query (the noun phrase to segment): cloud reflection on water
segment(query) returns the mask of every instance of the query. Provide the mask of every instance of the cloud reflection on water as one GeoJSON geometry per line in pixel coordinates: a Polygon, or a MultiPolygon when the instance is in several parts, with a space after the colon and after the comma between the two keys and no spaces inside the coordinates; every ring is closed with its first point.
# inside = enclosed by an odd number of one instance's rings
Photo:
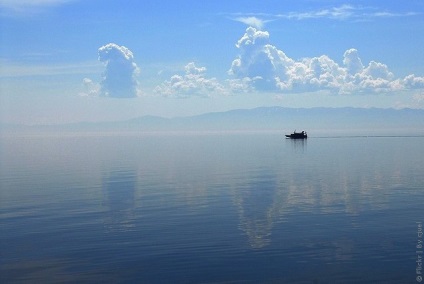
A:
{"type": "Polygon", "coordinates": [[[402,266],[409,257],[408,246],[412,237],[404,235],[411,228],[407,221],[419,217],[423,186],[422,164],[422,138],[405,138],[309,139],[307,144],[286,140],[280,135],[233,135],[193,137],[105,137],[16,140],[6,141],[0,180],[5,187],[0,202],[3,212],[4,233],[2,250],[6,264],[0,268],[11,279],[21,280],[21,274],[46,283],[52,273],[66,280],[68,272],[82,271],[83,279],[110,271],[117,276],[144,277],[148,272],[153,278],[163,273],[163,264],[174,269],[175,275],[193,276],[192,267],[198,272],[223,273],[235,282],[234,271],[239,269],[248,276],[253,264],[266,271],[271,260],[274,273],[283,275],[293,267],[300,270],[308,262],[325,271],[327,267],[347,274],[339,277],[340,283],[362,272],[369,273],[368,264],[374,261],[396,267],[397,271],[407,271],[402,266]],[[54,265],[42,261],[54,259],[54,265]],[[56,265],[59,258],[63,260],[63,265],[56,265]],[[151,270],[144,269],[154,262],[151,270]],[[232,267],[238,261],[240,266],[232,267]]]}
{"type": "MultiPolygon", "coordinates": [[[[275,225],[286,222],[292,216],[300,214],[313,214],[320,216],[335,214],[348,215],[351,226],[359,226],[357,218],[361,213],[371,210],[383,210],[388,208],[390,191],[394,186],[408,183],[408,168],[396,159],[386,157],[384,151],[377,153],[367,153],[367,140],[361,139],[346,145],[346,141],[313,141],[285,139],[280,137],[270,144],[270,137],[264,140],[255,135],[247,137],[172,137],[173,141],[155,141],[154,148],[147,148],[133,155],[138,162],[137,170],[131,168],[110,170],[103,180],[104,203],[108,209],[105,222],[111,227],[125,229],[134,226],[134,218],[142,218],[139,210],[135,216],[136,199],[143,202],[144,197],[135,198],[138,190],[145,190],[147,195],[153,195],[160,199],[159,207],[181,208],[185,207],[192,214],[199,214],[215,205],[217,200],[228,194],[237,213],[239,221],[239,228],[246,237],[251,248],[260,249],[270,245],[275,225]],[[357,156],[341,151],[338,147],[346,147],[350,151],[357,151],[357,156]]],[[[284,230],[283,223],[277,230],[284,230]]]]}
{"type": "Polygon", "coordinates": [[[119,169],[117,170],[112,170],[103,180],[104,204],[107,208],[107,212],[105,215],[105,225],[112,229],[120,229],[125,230],[134,227],[134,214],[137,179],[136,171],[125,169],[126,170],[119,169]]]}

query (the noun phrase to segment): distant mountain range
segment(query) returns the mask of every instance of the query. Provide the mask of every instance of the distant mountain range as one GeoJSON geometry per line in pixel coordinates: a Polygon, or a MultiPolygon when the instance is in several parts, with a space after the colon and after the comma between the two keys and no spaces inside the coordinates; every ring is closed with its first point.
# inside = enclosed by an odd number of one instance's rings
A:
{"type": "Polygon", "coordinates": [[[150,116],[144,116],[124,121],[108,122],[86,122],[57,125],[28,126],[16,125],[2,125],[3,130],[17,129],[24,130],[51,131],[61,130],[76,131],[185,131],[283,131],[304,130],[311,131],[316,130],[329,132],[333,130],[344,131],[350,130],[371,132],[376,131],[391,131],[424,134],[424,110],[412,109],[351,108],[294,108],[272,107],[261,107],[252,109],[239,109],[222,112],[216,112],[193,116],[169,118],[150,116]]]}

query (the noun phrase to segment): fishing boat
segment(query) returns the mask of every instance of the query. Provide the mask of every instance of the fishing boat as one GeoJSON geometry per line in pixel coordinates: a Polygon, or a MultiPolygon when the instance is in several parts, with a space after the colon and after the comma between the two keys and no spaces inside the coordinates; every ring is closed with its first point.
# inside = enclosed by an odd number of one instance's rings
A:
{"type": "Polygon", "coordinates": [[[292,134],[284,135],[287,137],[285,138],[296,139],[306,139],[307,137],[307,133],[305,131],[299,132],[294,131],[292,134]]]}

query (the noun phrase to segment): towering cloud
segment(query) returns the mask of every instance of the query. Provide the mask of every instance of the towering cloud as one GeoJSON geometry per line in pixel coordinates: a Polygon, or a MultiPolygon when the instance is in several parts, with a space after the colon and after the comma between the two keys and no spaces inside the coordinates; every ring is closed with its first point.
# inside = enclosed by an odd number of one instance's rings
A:
{"type": "Polygon", "coordinates": [[[362,72],[364,67],[361,60],[358,55],[358,53],[356,49],[348,49],[344,54],[344,58],[343,62],[347,69],[347,72],[351,75],[362,72]]]}
{"type": "Polygon", "coordinates": [[[269,33],[265,31],[260,31],[253,27],[249,27],[237,43],[236,46],[240,51],[240,55],[234,60],[228,73],[238,78],[249,78],[255,86],[261,89],[271,89],[276,87],[276,80],[279,76],[284,77],[286,66],[293,65],[294,62],[281,51],[278,50],[273,46],[269,44],[269,33]]]}
{"type": "Polygon", "coordinates": [[[106,44],[98,49],[98,60],[104,63],[105,69],[102,75],[102,79],[99,84],[88,78],[83,79],[83,84],[86,91],[81,95],[86,96],[96,96],[116,98],[135,98],[139,93],[139,85],[136,77],[139,72],[139,69],[134,61],[133,53],[127,48],[113,43],[106,44]]]}
{"type": "Polygon", "coordinates": [[[99,56],[99,60],[105,64],[105,69],[102,80],[100,84],[100,95],[105,97],[128,98],[136,97],[138,92],[138,83],[135,76],[138,74],[139,70],[134,60],[133,53],[128,48],[112,43],[106,45],[99,48],[98,52],[99,56]]]}
{"type": "Polygon", "coordinates": [[[320,90],[329,90],[330,92],[342,94],[368,92],[387,92],[415,88],[424,88],[424,77],[408,76],[403,79],[395,79],[394,75],[385,64],[373,61],[364,67],[356,49],[349,49],[344,53],[343,66],[325,55],[297,60],[290,58],[281,50],[269,43],[269,32],[259,30],[253,27],[248,27],[236,45],[240,52],[238,57],[234,60],[228,73],[236,78],[230,81],[235,86],[260,90],[272,90],[282,92],[308,92],[320,90]]]}

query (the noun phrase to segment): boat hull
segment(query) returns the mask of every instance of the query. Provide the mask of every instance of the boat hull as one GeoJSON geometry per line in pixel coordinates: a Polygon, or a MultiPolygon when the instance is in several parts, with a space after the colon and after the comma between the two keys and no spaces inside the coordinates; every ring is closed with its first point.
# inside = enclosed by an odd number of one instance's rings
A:
{"type": "Polygon", "coordinates": [[[307,139],[307,135],[298,136],[296,135],[297,136],[293,135],[286,135],[285,134],[286,138],[293,139],[307,139]]]}
{"type": "Polygon", "coordinates": [[[307,133],[303,131],[299,133],[297,133],[295,132],[291,134],[287,135],[286,136],[285,134],[286,138],[295,139],[307,139],[307,133]]]}

